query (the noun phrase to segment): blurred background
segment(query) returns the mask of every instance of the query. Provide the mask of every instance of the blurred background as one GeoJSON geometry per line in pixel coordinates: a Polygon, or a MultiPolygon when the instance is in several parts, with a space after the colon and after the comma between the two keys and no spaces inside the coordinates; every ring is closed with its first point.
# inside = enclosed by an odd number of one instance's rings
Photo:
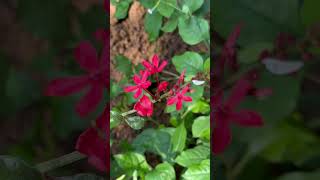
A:
{"type": "MultiPolygon", "coordinates": [[[[48,82],[55,78],[81,74],[82,72],[73,57],[73,49],[81,40],[94,40],[93,34],[97,29],[107,27],[107,16],[103,6],[103,0],[3,0],[0,3],[0,77],[1,81],[0,88],[0,154],[16,157],[32,165],[49,160],[74,151],[77,138],[90,124],[90,120],[94,120],[102,112],[103,104],[86,118],[81,118],[75,112],[74,107],[82,93],[78,93],[73,96],[61,97],[44,97],[44,90],[48,82]]],[[[86,158],[73,164],[49,172],[47,176],[68,176],[82,172],[101,174],[88,164],[86,158]]]]}

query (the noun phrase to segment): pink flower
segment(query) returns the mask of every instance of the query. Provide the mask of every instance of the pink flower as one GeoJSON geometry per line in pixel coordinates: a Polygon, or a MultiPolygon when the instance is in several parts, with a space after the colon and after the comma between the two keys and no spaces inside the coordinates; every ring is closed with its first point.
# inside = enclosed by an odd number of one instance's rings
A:
{"type": "Polygon", "coordinates": [[[156,55],[154,55],[152,59],[152,64],[151,64],[146,60],[143,61],[142,64],[150,73],[151,75],[157,73],[161,72],[167,64],[167,61],[164,60],[159,67],[159,57],[156,55]]]}
{"type": "Polygon", "coordinates": [[[144,72],[141,79],[138,75],[134,75],[133,80],[136,85],[135,86],[131,86],[125,87],[124,91],[127,92],[131,92],[135,91],[134,98],[138,98],[142,94],[143,90],[148,88],[151,84],[151,82],[147,80],[148,76],[148,71],[144,71],[144,72]]]}
{"type": "Polygon", "coordinates": [[[159,93],[166,90],[168,85],[168,82],[164,81],[162,82],[158,85],[157,92],[159,92],[159,93]]]}
{"type": "Polygon", "coordinates": [[[87,115],[96,108],[99,103],[103,97],[103,92],[105,87],[108,87],[108,81],[106,75],[108,70],[108,66],[106,62],[108,52],[105,47],[104,49],[99,63],[98,55],[95,48],[87,41],[83,41],[78,44],[74,51],[74,56],[77,62],[83,70],[88,74],[77,76],[53,79],[48,85],[44,93],[48,96],[67,96],[78,92],[85,89],[88,89],[84,97],[77,103],[76,108],[76,112],[82,117],[87,115]]]}
{"type": "Polygon", "coordinates": [[[176,104],[176,110],[179,111],[182,107],[182,105],[184,101],[187,102],[192,102],[192,98],[189,96],[185,96],[185,95],[189,90],[189,86],[185,86],[182,90],[178,92],[172,97],[168,98],[167,103],[168,106],[175,104],[176,104]]]}
{"type": "Polygon", "coordinates": [[[153,113],[153,104],[150,100],[148,96],[144,95],[143,96],[134,106],[134,110],[136,110],[138,114],[142,116],[146,116],[150,117],[153,113]]]}
{"type": "Polygon", "coordinates": [[[110,170],[109,161],[110,159],[109,154],[110,150],[109,145],[108,139],[109,141],[109,131],[108,133],[109,128],[108,127],[109,119],[108,114],[109,116],[109,108],[107,107],[104,112],[96,121],[96,127],[93,127],[89,128],[82,133],[79,137],[77,141],[76,148],[76,150],[88,156],[88,162],[94,166],[99,170],[106,172],[110,170]]]}
{"type": "Polygon", "coordinates": [[[212,140],[213,148],[213,152],[217,154],[223,152],[226,147],[231,143],[231,135],[230,126],[231,122],[244,126],[254,127],[264,125],[261,116],[257,113],[253,111],[248,110],[244,110],[236,111],[236,107],[244,98],[252,87],[249,81],[244,79],[240,79],[233,88],[229,97],[226,101],[223,101],[223,94],[221,90],[215,95],[212,100],[213,106],[213,118],[215,122],[215,126],[213,130],[213,136],[212,140]]]}

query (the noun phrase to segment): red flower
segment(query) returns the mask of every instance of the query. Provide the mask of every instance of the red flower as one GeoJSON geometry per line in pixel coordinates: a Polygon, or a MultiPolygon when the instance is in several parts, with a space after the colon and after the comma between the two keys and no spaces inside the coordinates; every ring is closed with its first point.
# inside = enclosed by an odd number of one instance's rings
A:
{"type": "Polygon", "coordinates": [[[152,59],[152,64],[151,64],[146,60],[145,59],[142,63],[145,68],[149,71],[151,75],[157,73],[161,72],[167,64],[167,61],[164,60],[159,67],[159,57],[156,55],[154,55],[152,59]]]}
{"type": "Polygon", "coordinates": [[[144,71],[144,72],[141,79],[138,75],[134,75],[133,80],[136,85],[134,86],[129,86],[124,89],[125,92],[131,92],[135,91],[134,98],[138,98],[142,94],[143,90],[148,88],[151,84],[151,82],[147,80],[148,76],[148,71],[144,71]]]}
{"type": "Polygon", "coordinates": [[[176,110],[180,110],[182,107],[183,101],[187,102],[191,102],[192,100],[193,99],[189,96],[185,96],[185,95],[188,91],[189,90],[189,86],[185,86],[181,91],[177,92],[174,96],[169,98],[167,101],[167,105],[171,105],[176,104],[176,110]]]}
{"type": "Polygon", "coordinates": [[[55,79],[49,83],[44,93],[48,96],[67,96],[78,92],[84,89],[90,88],[89,89],[84,97],[77,103],[76,107],[76,111],[81,117],[85,116],[97,107],[97,106],[103,97],[103,92],[105,87],[108,87],[108,83],[106,75],[108,70],[108,66],[106,62],[108,51],[104,47],[101,58],[100,63],[99,61],[97,53],[94,47],[87,41],[83,41],[75,48],[74,53],[75,58],[78,63],[83,70],[88,73],[85,75],[55,79]]]}
{"type": "Polygon", "coordinates": [[[143,96],[134,106],[134,110],[136,110],[138,114],[142,116],[146,116],[150,117],[153,113],[153,104],[150,100],[148,96],[144,95],[143,96]]]}
{"type": "Polygon", "coordinates": [[[215,126],[213,130],[213,136],[212,140],[213,146],[213,152],[217,154],[223,152],[226,147],[230,144],[231,140],[230,124],[231,122],[239,124],[239,125],[252,127],[257,126],[261,126],[263,123],[262,119],[260,115],[253,111],[245,110],[236,111],[235,109],[237,105],[241,102],[251,88],[250,82],[244,79],[240,79],[236,84],[231,91],[229,98],[223,103],[223,94],[221,90],[214,96],[213,101],[213,115],[215,122],[215,126]]]}
{"type": "Polygon", "coordinates": [[[168,82],[164,81],[162,82],[158,85],[157,92],[159,92],[159,93],[166,90],[168,85],[168,82]]]}
{"type": "Polygon", "coordinates": [[[93,127],[89,128],[82,133],[79,137],[77,141],[76,148],[76,150],[88,156],[88,162],[94,166],[98,169],[102,171],[109,171],[109,150],[110,152],[109,145],[109,141],[108,143],[109,138],[108,127],[109,120],[108,114],[109,108],[106,108],[102,116],[99,117],[96,122],[96,127],[93,127]]]}

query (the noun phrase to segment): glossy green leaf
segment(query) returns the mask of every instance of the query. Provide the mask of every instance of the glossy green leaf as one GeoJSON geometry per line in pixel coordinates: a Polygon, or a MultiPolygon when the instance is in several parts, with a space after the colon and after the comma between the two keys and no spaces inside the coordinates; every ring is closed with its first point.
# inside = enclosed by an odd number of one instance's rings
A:
{"type": "Polygon", "coordinates": [[[130,5],[132,2],[132,0],[122,0],[118,2],[115,6],[116,6],[116,10],[115,17],[118,19],[123,19],[127,17],[128,12],[130,5]]]}
{"type": "Polygon", "coordinates": [[[110,110],[110,129],[112,129],[117,126],[124,120],[127,119],[121,115],[121,113],[112,110],[111,112],[110,110]]]}
{"type": "Polygon", "coordinates": [[[194,45],[199,43],[204,40],[208,40],[209,38],[209,26],[208,21],[202,18],[194,16],[188,18],[182,17],[180,17],[178,21],[179,33],[183,40],[185,42],[190,45],[194,45]]]}
{"type": "Polygon", "coordinates": [[[195,76],[197,73],[202,71],[203,69],[203,60],[201,56],[197,53],[193,52],[185,52],[185,53],[181,55],[177,55],[173,57],[172,61],[176,69],[179,73],[183,73],[182,72],[185,68],[186,70],[185,76],[195,76]]]}
{"type": "Polygon", "coordinates": [[[188,6],[189,9],[191,13],[197,10],[203,5],[204,1],[205,0],[183,0],[182,3],[183,4],[187,6],[188,6]]]}
{"type": "Polygon", "coordinates": [[[209,58],[205,60],[204,65],[204,71],[208,73],[210,73],[210,60],[211,62],[210,58],[209,58]]]}
{"type": "Polygon", "coordinates": [[[14,157],[6,156],[0,156],[0,179],[7,180],[19,180],[24,179],[41,180],[42,178],[41,174],[34,168],[29,166],[28,164],[21,160],[14,157]]]}
{"type": "Polygon", "coordinates": [[[200,113],[204,114],[209,113],[210,109],[210,107],[209,103],[206,102],[202,100],[199,100],[197,101],[188,107],[188,110],[194,113],[200,113]]]}
{"type": "Polygon", "coordinates": [[[208,140],[210,139],[210,116],[200,116],[194,120],[194,122],[192,126],[192,131],[193,137],[202,138],[204,138],[208,140]]]}
{"type": "Polygon", "coordinates": [[[157,9],[161,15],[162,15],[168,18],[171,16],[175,9],[173,8],[177,6],[177,1],[175,0],[161,0],[159,6],[158,5],[157,9]]]}
{"type": "Polygon", "coordinates": [[[162,16],[156,11],[151,14],[147,13],[145,17],[144,22],[145,29],[148,34],[149,38],[149,41],[155,41],[158,37],[160,33],[160,30],[162,26],[162,16]]]}
{"type": "Polygon", "coordinates": [[[176,129],[173,135],[172,139],[173,151],[175,152],[179,152],[183,151],[186,145],[187,133],[184,122],[182,122],[176,129]]]}
{"type": "Polygon", "coordinates": [[[132,128],[136,130],[138,130],[144,127],[145,119],[139,116],[132,116],[134,117],[129,117],[125,119],[127,124],[132,128]]]}
{"type": "Polygon", "coordinates": [[[166,160],[170,161],[171,155],[171,143],[170,145],[171,135],[166,132],[158,130],[152,129],[146,129],[141,133],[133,140],[132,145],[137,152],[142,153],[146,152],[146,151],[154,153],[159,155],[165,160],[166,160]]]}
{"type": "Polygon", "coordinates": [[[170,18],[164,25],[161,29],[162,31],[167,32],[172,32],[177,28],[178,22],[178,17],[179,17],[178,13],[173,13],[173,14],[170,18]]]}
{"type": "Polygon", "coordinates": [[[120,168],[122,168],[127,174],[132,175],[135,170],[136,170],[140,173],[138,174],[144,174],[148,172],[152,169],[148,163],[147,162],[144,156],[138,153],[132,152],[126,152],[128,153],[114,155],[114,157],[116,161],[120,168]]]}
{"type": "Polygon", "coordinates": [[[119,55],[115,57],[115,69],[116,67],[117,71],[119,71],[127,76],[130,76],[132,73],[132,64],[130,60],[124,56],[123,55],[119,55]]]}
{"type": "Polygon", "coordinates": [[[161,163],[163,164],[158,164],[155,169],[146,175],[145,180],[176,180],[175,171],[172,165],[168,163],[161,163]]]}
{"type": "Polygon", "coordinates": [[[210,155],[210,149],[208,146],[200,145],[190,149],[188,149],[182,152],[175,160],[175,162],[184,167],[190,167],[194,165],[199,165],[203,160],[207,159],[210,155]]]}
{"type": "Polygon", "coordinates": [[[184,180],[210,180],[210,160],[208,159],[204,160],[198,165],[195,165],[188,168],[182,176],[184,180]]]}

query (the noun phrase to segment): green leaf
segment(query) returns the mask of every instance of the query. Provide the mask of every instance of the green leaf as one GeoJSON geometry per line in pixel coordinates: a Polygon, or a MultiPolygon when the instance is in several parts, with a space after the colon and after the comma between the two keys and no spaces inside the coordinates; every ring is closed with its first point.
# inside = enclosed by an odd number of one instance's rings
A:
{"type": "Polygon", "coordinates": [[[210,109],[210,105],[206,102],[202,100],[199,100],[197,101],[188,107],[188,110],[194,113],[200,113],[205,114],[209,113],[210,109]]]}
{"type": "Polygon", "coordinates": [[[136,137],[132,143],[132,145],[138,153],[143,153],[147,151],[160,155],[164,160],[170,161],[171,155],[171,146],[170,142],[171,138],[170,136],[171,135],[166,132],[160,130],[150,129],[146,129],[140,134],[136,137]]]}
{"type": "Polygon", "coordinates": [[[152,169],[147,162],[144,156],[138,153],[132,152],[126,152],[128,153],[114,155],[114,157],[116,161],[120,168],[122,168],[128,175],[132,175],[135,170],[137,170],[139,174],[144,174],[148,172],[152,169]]]}
{"type": "Polygon", "coordinates": [[[204,138],[208,140],[210,139],[210,116],[200,116],[194,120],[194,122],[192,126],[192,131],[193,137],[200,138],[204,138]]]}
{"type": "Polygon", "coordinates": [[[130,117],[126,118],[126,123],[132,128],[136,130],[138,130],[144,127],[145,119],[139,116],[132,116],[134,117],[130,117]]]}
{"type": "Polygon", "coordinates": [[[0,156],[0,179],[7,180],[19,180],[24,179],[41,180],[42,178],[41,174],[34,168],[30,167],[28,164],[21,160],[14,157],[6,156],[0,156]]]}
{"type": "Polygon", "coordinates": [[[122,121],[126,118],[122,116],[121,113],[112,110],[111,112],[110,110],[110,129],[112,129],[120,124],[121,122],[122,121]]]}
{"type": "Polygon", "coordinates": [[[239,62],[248,64],[251,63],[257,62],[262,51],[265,50],[271,50],[273,46],[273,44],[271,43],[260,42],[258,43],[254,43],[247,46],[239,51],[238,58],[239,62]]]}
{"type": "Polygon", "coordinates": [[[164,162],[166,163],[164,163],[157,165],[155,169],[146,175],[145,180],[176,180],[175,171],[171,164],[164,162]]]}
{"type": "MultiPolygon", "coordinates": [[[[190,95],[192,98],[193,102],[196,102],[203,97],[204,91],[204,86],[198,86],[192,83],[191,88],[194,92],[192,93],[190,93],[190,95]]],[[[188,106],[189,104],[187,103],[184,105],[188,106]]]]}
{"type": "Polygon", "coordinates": [[[209,26],[208,22],[204,19],[199,17],[194,16],[190,17],[191,18],[180,17],[178,21],[179,33],[184,42],[185,42],[190,45],[194,45],[199,43],[204,40],[209,39],[209,26]]]}
{"type": "Polygon", "coordinates": [[[198,165],[195,165],[188,168],[184,174],[182,176],[184,180],[210,180],[210,160],[208,159],[204,160],[198,165]]]}
{"type": "Polygon", "coordinates": [[[132,64],[130,60],[126,57],[122,55],[117,55],[115,58],[115,68],[122,73],[129,77],[132,73],[132,64]]]}
{"type": "Polygon", "coordinates": [[[307,26],[311,26],[315,24],[315,23],[319,23],[320,15],[319,13],[320,1],[316,0],[304,0],[303,3],[303,5],[301,11],[301,18],[303,23],[307,26]]]}
{"type": "Polygon", "coordinates": [[[179,73],[183,73],[182,72],[185,68],[186,70],[185,76],[195,76],[198,72],[202,72],[203,68],[203,60],[201,56],[197,53],[193,52],[185,52],[185,53],[181,55],[177,55],[173,57],[172,61],[176,69],[179,73]]]}
{"type": "Polygon", "coordinates": [[[155,41],[158,37],[160,33],[160,30],[162,26],[162,17],[158,12],[154,12],[151,14],[147,13],[145,17],[144,22],[145,29],[148,34],[149,38],[149,41],[155,41]]]}
{"type": "Polygon", "coordinates": [[[184,149],[186,145],[187,133],[184,123],[184,120],[176,129],[174,133],[172,138],[173,150],[175,152],[180,152],[184,150],[182,149],[184,149]]]}
{"type": "Polygon", "coordinates": [[[139,0],[140,3],[146,8],[150,9],[154,7],[158,1],[159,0],[139,0]]]}
{"type": "Polygon", "coordinates": [[[167,32],[173,32],[176,28],[178,24],[178,13],[173,13],[171,17],[170,18],[161,29],[162,31],[167,32]]]}
{"type": "Polygon", "coordinates": [[[237,24],[243,23],[240,37],[238,41],[240,45],[246,45],[257,42],[273,42],[279,32],[285,32],[292,33],[296,35],[301,33],[299,17],[299,0],[267,0],[213,0],[214,7],[211,9],[214,19],[212,27],[225,38],[226,38],[237,24]]]}
{"type": "Polygon", "coordinates": [[[116,6],[116,10],[115,17],[118,19],[123,19],[127,17],[128,12],[130,5],[132,2],[132,0],[122,0],[118,2],[115,6],[116,6]]]}
{"type": "Polygon", "coordinates": [[[319,180],[320,178],[320,171],[318,170],[319,171],[307,172],[291,172],[281,176],[276,179],[277,180],[319,180]]]}
{"type": "Polygon", "coordinates": [[[92,174],[84,173],[80,173],[82,174],[73,175],[75,176],[62,177],[54,178],[57,180],[102,180],[106,179],[104,178],[103,177],[92,174]]]}
{"type": "Polygon", "coordinates": [[[183,0],[182,3],[183,4],[187,6],[188,6],[189,9],[191,13],[197,10],[201,7],[204,2],[204,0],[195,0],[197,1],[193,0],[183,0]]]}
{"type": "Polygon", "coordinates": [[[69,2],[62,0],[54,0],[56,1],[48,0],[30,0],[28,1],[19,1],[17,11],[17,15],[20,21],[25,26],[28,31],[39,37],[52,40],[62,39],[67,37],[70,33],[69,28],[68,8],[69,2]]]}
{"type": "Polygon", "coordinates": [[[210,58],[209,58],[205,60],[204,65],[204,70],[206,73],[210,73],[210,58]]]}
{"type": "Polygon", "coordinates": [[[159,6],[158,5],[157,9],[161,15],[162,15],[168,18],[171,16],[174,11],[174,7],[178,6],[177,5],[177,1],[175,0],[161,0],[159,6]]]}
{"type": "Polygon", "coordinates": [[[199,165],[203,160],[207,159],[210,155],[210,149],[208,146],[200,145],[201,146],[197,146],[191,149],[188,149],[182,152],[175,160],[175,162],[184,167],[190,167],[195,165],[199,165]]]}

